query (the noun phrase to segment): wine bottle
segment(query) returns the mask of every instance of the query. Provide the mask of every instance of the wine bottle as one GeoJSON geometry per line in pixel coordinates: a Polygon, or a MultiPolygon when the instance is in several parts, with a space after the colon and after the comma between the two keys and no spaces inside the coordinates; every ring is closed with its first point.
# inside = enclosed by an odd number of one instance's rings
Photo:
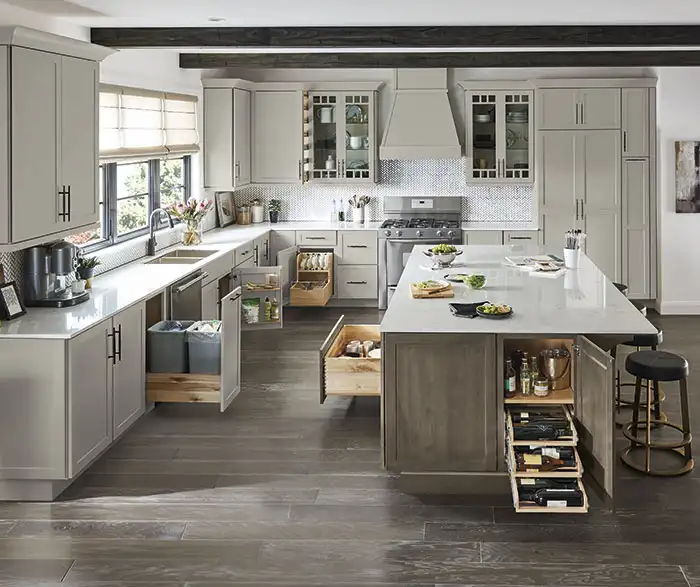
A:
{"type": "Polygon", "coordinates": [[[539,506],[546,507],[581,507],[584,503],[583,493],[579,489],[549,488],[547,489],[540,489],[536,491],[533,497],[533,501],[539,506]]]}
{"type": "Polygon", "coordinates": [[[510,398],[514,397],[517,391],[516,382],[516,373],[513,367],[512,360],[507,358],[506,362],[505,373],[504,375],[505,377],[504,394],[506,398],[510,398]]]}

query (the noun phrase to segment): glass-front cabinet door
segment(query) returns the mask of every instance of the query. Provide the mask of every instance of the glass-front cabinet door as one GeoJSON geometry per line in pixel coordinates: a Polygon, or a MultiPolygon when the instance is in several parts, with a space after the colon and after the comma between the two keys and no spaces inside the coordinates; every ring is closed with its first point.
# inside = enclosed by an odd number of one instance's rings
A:
{"type": "Polygon", "coordinates": [[[323,94],[310,94],[311,104],[311,119],[312,123],[311,144],[311,167],[310,180],[337,180],[340,175],[340,167],[339,156],[342,157],[338,149],[338,131],[342,123],[342,107],[339,102],[339,96],[335,94],[323,94]],[[341,112],[341,121],[337,116],[341,112]]]}
{"type": "Polygon", "coordinates": [[[309,182],[341,182],[350,183],[375,181],[377,148],[376,143],[375,92],[340,92],[334,93],[310,92],[311,111],[310,156],[310,167],[309,182]]]}
{"type": "Polygon", "coordinates": [[[467,180],[472,183],[532,183],[534,179],[533,169],[534,165],[534,129],[532,113],[533,92],[528,90],[518,91],[479,91],[471,90],[466,92],[467,108],[467,180]]]}

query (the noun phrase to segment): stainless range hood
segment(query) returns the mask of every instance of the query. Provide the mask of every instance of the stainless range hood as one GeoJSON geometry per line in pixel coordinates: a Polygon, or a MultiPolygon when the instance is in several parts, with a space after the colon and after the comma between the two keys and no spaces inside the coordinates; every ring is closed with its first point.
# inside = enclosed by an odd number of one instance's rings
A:
{"type": "Polygon", "coordinates": [[[401,69],[396,71],[394,99],[379,151],[380,159],[429,159],[460,158],[462,153],[448,96],[446,69],[401,69]]]}

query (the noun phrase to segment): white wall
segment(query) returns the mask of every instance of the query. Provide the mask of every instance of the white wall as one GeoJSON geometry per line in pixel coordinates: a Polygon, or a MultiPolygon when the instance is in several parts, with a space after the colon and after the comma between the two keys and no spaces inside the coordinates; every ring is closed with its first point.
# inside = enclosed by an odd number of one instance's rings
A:
{"type": "Polygon", "coordinates": [[[18,25],[83,40],[89,40],[89,32],[88,28],[70,22],[66,20],[60,19],[28,10],[0,1],[0,26],[18,25]]]}
{"type": "Polygon", "coordinates": [[[700,140],[700,68],[687,68],[658,68],[657,107],[659,155],[659,229],[660,311],[664,314],[700,314],[700,249],[696,240],[700,233],[700,214],[675,214],[675,175],[674,142],[678,140],[700,140]]]}

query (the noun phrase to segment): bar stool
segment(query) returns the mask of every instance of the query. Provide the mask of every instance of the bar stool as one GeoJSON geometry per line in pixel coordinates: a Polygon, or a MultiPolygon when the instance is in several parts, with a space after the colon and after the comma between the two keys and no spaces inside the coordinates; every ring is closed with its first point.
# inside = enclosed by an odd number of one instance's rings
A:
{"type": "Polygon", "coordinates": [[[635,377],[635,398],[633,406],[633,420],[623,428],[623,434],[630,442],[630,446],[622,451],[621,460],[631,468],[649,475],[658,476],[675,476],[685,474],[694,468],[691,446],[692,438],[690,426],[687,386],[689,371],[688,363],[684,358],[672,353],[655,350],[646,350],[633,353],[626,358],[626,370],[635,377]],[[679,381],[682,425],[652,419],[651,409],[653,404],[652,388],[657,388],[660,381],[679,381]],[[652,469],[651,455],[653,450],[671,452],[683,457],[683,464],[679,469],[671,470],[652,469]],[[652,441],[651,430],[653,424],[659,426],[672,428],[682,433],[681,440],[674,442],[652,441]],[[646,418],[639,421],[639,411],[642,407],[641,400],[642,379],[646,381],[646,418]],[[645,449],[645,465],[641,466],[632,460],[631,453],[645,449]],[[638,432],[641,427],[645,427],[646,433],[643,439],[639,439],[638,432]]]}
{"type": "MultiPolygon", "coordinates": [[[[663,341],[663,333],[660,329],[657,333],[651,334],[642,334],[634,335],[632,339],[619,344],[611,349],[611,354],[616,360],[618,346],[622,346],[635,347],[638,352],[643,348],[649,348],[656,351],[658,347],[663,341]]],[[[616,421],[616,426],[621,427],[627,424],[627,420],[622,419],[621,414],[621,410],[625,408],[631,408],[635,402],[622,398],[622,387],[634,387],[635,383],[622,383],[619,368],[616,372],[615,388],[616,394],[615,405],[617,414],[616,421]]],[[[661,404],[665,399],[665,395],[658,385],[653,390],[654,419],[666,422],[668,418],[661,410],[661,404]]],[[[640,408],[646,409],[646,402],[641,402],[640,408]]]]}

